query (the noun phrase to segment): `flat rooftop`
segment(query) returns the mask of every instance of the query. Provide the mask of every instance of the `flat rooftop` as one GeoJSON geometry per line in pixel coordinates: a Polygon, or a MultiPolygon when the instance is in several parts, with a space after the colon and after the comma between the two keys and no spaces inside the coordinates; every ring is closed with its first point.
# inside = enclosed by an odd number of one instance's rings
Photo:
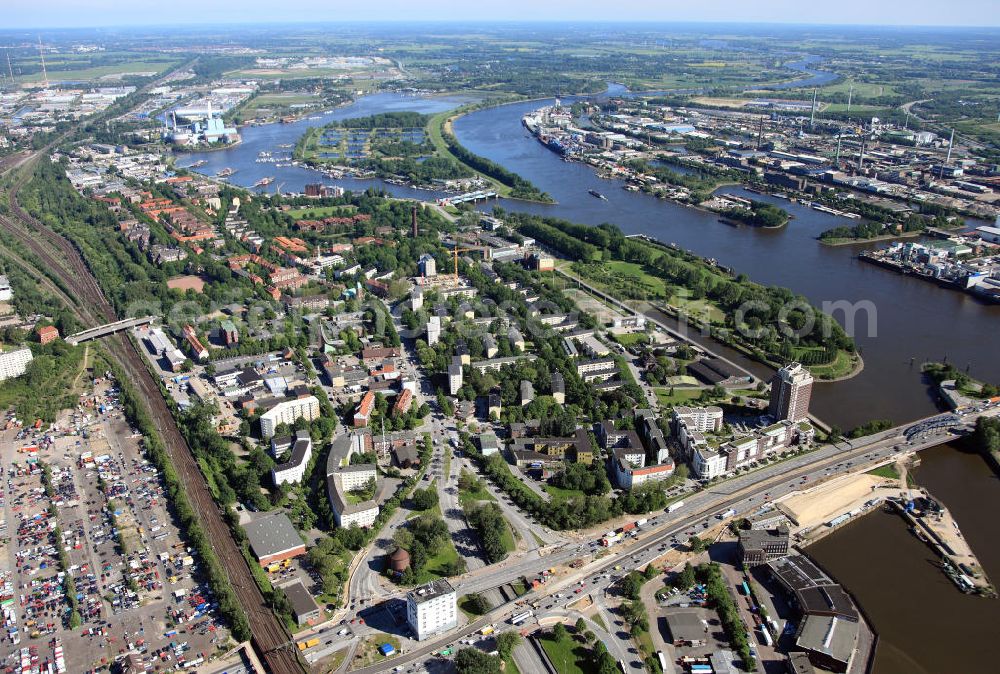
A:
{"type": "Polygon", "coordinates": [[[287,552],[305,545],[288,517],[282,513],[260,517],[244,526],[252,551],[258,559],[287,552]]]}
{"type": "Polygon", "coordinates": [[[408,601],[412,599],[415,603],[419,604],[444,595],[455,593],[454,589],[448,581],[444,579],[439,579],[413,589],[407,593],[408,601]]]}

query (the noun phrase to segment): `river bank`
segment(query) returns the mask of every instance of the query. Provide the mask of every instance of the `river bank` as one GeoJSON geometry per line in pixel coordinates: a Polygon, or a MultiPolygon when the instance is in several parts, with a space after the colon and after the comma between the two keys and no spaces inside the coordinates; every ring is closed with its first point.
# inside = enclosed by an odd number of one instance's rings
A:
{"type": "MultiPolygon", "coordinates": [[[[808,552],[851,592],[871,619],[879,638],[873,669],[874,674],[933,674],[957,671],[980,672],[992,671],[994,633],[1000,617],[1000,601],[961,593],[940,570],[937,555],[908,530],[908,526],[899,515],[875,509],[869,514],[856,518],[822,540],[808,547],[808,552]]],[[[963,535],[977,555],[987,576],[995,577],[1000,570],[1000,545],[994,535],[994,513],[1000,505],[1000,486],[982,456],[961,445],[945,444],[921,452],[921,465],[915,469],[916,481],[947,506],[961,526],[963,535]]]]}
{"type": "Polygon", "coordinates": [[[824,239],[817,236],[817,240],[823,245],[832,247],[874,243],[899,240],[919,237],[926,234],[922,231],[915,231],[898,234],[886,235],[862,239],[860,238],[838,238],[824,239]]]}

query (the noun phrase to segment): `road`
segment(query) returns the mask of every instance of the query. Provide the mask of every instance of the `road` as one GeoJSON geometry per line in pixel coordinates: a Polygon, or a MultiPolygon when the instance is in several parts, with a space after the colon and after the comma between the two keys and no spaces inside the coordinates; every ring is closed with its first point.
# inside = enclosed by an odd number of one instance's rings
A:
{"type": "MultiPolygon", "coordinates": [[[[738,477],[685,498],[685,506],[672,513],[663,513],[649,519],[636,540],[612,548],[609,554],[549,582],[539,592],[529,595],[531,601],[544,604],[558,593],[572,592],[574,587],[580,587],[593,595],[603,592],[628,570],[644,568],[671,547],[683,547],[687,538],[719,522],[714,515],[732,507],[739,516],[788,494],[804,490],[819,479],[833,475],[864,472],[904,455],[943,443],[955,437],[948,429],[923,421],[883,432],[854,442],[852,447],[844,443],[837,446],[828,445],[813,451],[738,477]],[[906,440],[906,431],[912,431],[910,440],[906,440]]],[[[585,551],[594,551],[595,542],[581,545],[564,544],[544,558],[544,565],[535,560],[520,560],[508,565],[496,565],[453,584],[460,595],[482,591],[519,578],[535,562],[534,571],[578,558],[585,551]]],[[[392,660],[395,665],[405,665],[472,634],[488,623],[496,623],[508,619],[518,608],[508,604],[496,609],[486,616],[435,640],[423,643],[417,649],[392,660]]],[[[960,428],[967,431],[978,414],[970,414],[963,419],[960,428]]],[[[356,671],[360,674],[373,674],[381,668],[374,666],[356,671]]],[[[992,407],[985,414],[996,417],[1000,408],[992,407]]],[[[929,420],[948,418],[953,415],[937,415],[929,420]]]]}

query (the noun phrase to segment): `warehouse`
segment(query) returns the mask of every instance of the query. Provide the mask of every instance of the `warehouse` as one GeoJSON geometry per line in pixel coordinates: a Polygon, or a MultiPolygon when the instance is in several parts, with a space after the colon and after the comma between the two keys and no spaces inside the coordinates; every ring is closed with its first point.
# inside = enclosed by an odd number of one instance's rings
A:
{"type": "Polygon", "coordinates": [[[262,567],[278,562],[305,554],[306,548],[298,533],[287,516],[282,513],[259,518],[249,523],[244,526],[252,552],[262,567]]]}

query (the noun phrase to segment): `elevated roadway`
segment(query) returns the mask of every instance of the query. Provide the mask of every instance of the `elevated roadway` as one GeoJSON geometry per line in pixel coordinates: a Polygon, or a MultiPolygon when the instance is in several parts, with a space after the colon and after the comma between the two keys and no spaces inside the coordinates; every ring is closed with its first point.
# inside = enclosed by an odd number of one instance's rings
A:
{"type": "Polygon", "coordinates": [[[84,342],[96,339],[135,327],[151,324],[155,320],[155,316],[145,316],[145,317],[126,319],[109,323],[82,331],[69,336],[65,338],[66,342],[74,346],[84,342]]]}

